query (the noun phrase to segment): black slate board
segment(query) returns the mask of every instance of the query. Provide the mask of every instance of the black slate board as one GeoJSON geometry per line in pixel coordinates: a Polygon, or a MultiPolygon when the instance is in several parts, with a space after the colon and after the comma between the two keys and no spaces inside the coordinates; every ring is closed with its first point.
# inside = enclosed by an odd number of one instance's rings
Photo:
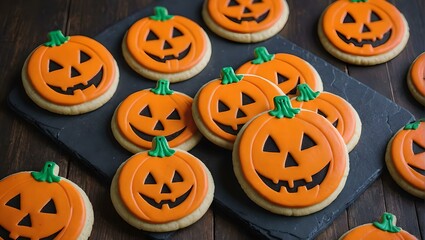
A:
{"type": "MultiPolygon", "coordinates": [[[[200,74],[185,82],[172,84],[171,89],[185,93],[193,97],[199,88],[208,81],[218,77],[221,68],[227,66],[236,67],[253,58],[253,49],[258,46],[266,46],[271,53],[285,52],[299,56],[314,66],[322,78],[325,91],[333,92],[349,101],[358,112],[363,124],[362,136],[357,146],[350,154],[350,172],[344,189],[336,200],[323,210],[305,217],[288,217],[272,214],[257,206],[246,197],[233,174],[230,151],[223,150],[204,139],[190,152],[203,160],[212,173],[216,184],[215,204],[237,218],[248,227],[256,231],[266,239],[311,239],[324,229],[368,187],[380,174],[384,166],[384,155],[386,144],[393,134],[406,123],[413,120],[413,116],[406,110],[312,54],[279,36],[258,44],[240,44],[231,42],[214,35],[203,23],[200,13],[203,0],[180,0],[178,5],[172,1],[155,1],[156,6],[166,6],[170,14],[186,16],[200,24],[207,32],[212,43],[213,53],[211,60],[207,66],[200,74]]],[[[123,35],[130,25],[139,19],[152,14],[154,6],[150,6],[110,27],[95,38],[106,46],[114,56],[120,68],[120,82],[116,93],[108,103],[96,111],[78,116],[62,116],[51,113],[39,108],[25,95],[22,86],[17,87],[9,94],[9,106],[74,155],[83,164],[90,168],[103,179],[109,182],[120,164],[132,155],[123,149],[115,140],[110,129],[110,120],[117,105],[128,95],[141,89],[154,87],[155,82],[144,79],[131,70],[123,59],[120,46],[123,35]]],[[[148,234],[152,237],[160,239],[167,238],[171,234],[148,234]]]]}

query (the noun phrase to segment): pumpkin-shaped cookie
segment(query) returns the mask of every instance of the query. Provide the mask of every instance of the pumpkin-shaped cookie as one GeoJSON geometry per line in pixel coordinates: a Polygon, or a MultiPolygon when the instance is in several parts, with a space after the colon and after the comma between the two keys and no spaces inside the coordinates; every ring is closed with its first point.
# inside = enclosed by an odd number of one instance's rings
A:
{"type": "Polygon", "coordinates": [[[319,37],[325,49],[337,58],[349,63],[363,65],[372,65],[382,63],[390,60],[396,56],[404,49],[409,37],[409,28],[406,20],[396,7],[386,0],[337,0],[325,10],[320,19],[318,29],[319,37]]]}
{"type": "Polygon", "coordinates": [[[240,0],[206,0],[204,3],[202,14],[204,21],[211,30],[222,37],[233,41],[245,43],[257,42],[265,40],[277,34],[285,25],[289,15],[289,8],[285,0],[256,0],[252,1],[240,0]]]}
{"type": "Polygon", "coordinates": [[[407,84],[410,91],[417,101],[421,103],[421,104],[425,106],[425,53],[422,53],[422,54],[418,56],[412,64],[408,73],[407,78],[407,84]]]}
{"type": "Polygon", "coordinates": [[[281,90],[276,85],[261,77],[249,74],[235,74],[234,70],[230,67],[222,68],[221,74],[221,78],[212,80],[208,82],[199,90],[194,99],[192,110],[195,122],[202,134],[213,143],[223,148],[232,149],[233,144],[237,134],[244,124],[257,114],[272,108],[273,100],[274,96],[283,94],[281,90]]]}
{"type": "Polygon", "coordinates": [[[152,150],[139,153],[131,157],[119,167],[113,179],[111,187],[111,196],[114,207],[124,220],[134,227],[148,231],[160,232],[176,230],[187,226],[195,222],[202,217],[209,207],[213,199],[214,187],[214,183],[211,174],[204,164],[194,156],[185,151],[170,149],[165,138],[161,136],[154,137],[152,150]]]}
{"type": "Polygon", "coordinates": [[[71,36],[65,37],[60,30],[49,32],[49,41],[35,49],[27,59],[22,70],[22,77],[23,85],[27,94],[36,104],[45,109],[55,113],[75,115],[91,111],[97,109],[109,100],[115,92],[119,79],[119,70],[113,57],[105,47],[98,42],[90,38],[83,36],[71,36]]]}
{"type": "Polygon", "coordinates": [[[399,130],[389,142],[387,146],[385,161],[389,172],[395,181],[405,190],[411,194],[423,199],[425,199],[425,118],[411,123],[407,124],[403,129],[399,130]]]}
{"type": "Polygon", "coordinates": [[[274,213],[292,216],[306,215],[323,209],[337,197],[344,187],[349,170],[349,161],[347,148],[341,136],[329,121],[314,112],[291,107],[289,96],[278,96],[274,98],[275,109],[258,115],[244,126],[237,136],[232,156],[234,172],[242,188],[250,199],[260,206],[274,213]]]}
{"type": "Polygon", "coordinates": [[[401,229],[401,228],[396,226],[396,218],[393,214],[389,213],[384,213],[381,217],[381,222],[375,222],[362,225],[352,229],[339,238],[339,240],[375,240],[379,239],[392,240],[417,240],[417,238],[406,231],[401,229]]]}
{"type": "Polygon", "coordinates": [[[297,85],[305,83],[309,85],[314,91],[323,91],[323,86],[322,81],[316,70],[306,61],[294,55],[282,53],[270,54],[265,47],[258,47],[254,49],[255,59],[244,64],[237,69],[235,73],[242,74],[254,74],[266,78],[279,86],[285,94],[291,97],[295,95],[297,90],[297,85]]]}
{"type": "Polygon", "coordinates": [[[124,57],[128,64],[137,72],[148,79],[155,80],[163,78],[167,79],[171,82],[183,81],[188,79],[202,71],[209,61],[211,54],[211,43],[205,31],[196,23],[186,17],[174,15],[169,15],[167,9],[163,7],[155,7],[153,16],[143,18],[134,23],[129,29],[122,43],[122,48],[124,57]]]}
{"type": "Polygon", "coordinates": [[[57,176],[59,168],[54,162],[46,162],[41,172],[21,172],[8,176],[0,181],[0,239],[87,239],[90,235],[94,218],[91,204],[88,198],[82,189],[67,179],[57,176]]]}
{"type": "Polygon", "coordinates": [[[202,135],[198,131],[192,116],[192,105],[193,99],[185,94],[171,90],[169,87],[169,81],[164,79],[160,79],[155,88],[142,90],[129,95],[117,108],[112,119],[111,124],[112,132],[119,143],[130,152],[135,153],[148,150],[152,148],[152,141],[155,136],[165,136],[171,148],[176,148],[188,151],[194,147],[199,141],[202,135]]]}
{"type": "Polygon", "coordinates": [[[361,121],[357,112],[346,100],[330,92],[321,92],[317,91],[315,92],[306,84],[300,84],[298,87],[298,96],[292,99],[291,102],[293,107],[302,108],[316,112],[326,118],[338,131],[342,136],[347,146],[349,152],[355,147],[359,140],[361,135],[361,121]]]}

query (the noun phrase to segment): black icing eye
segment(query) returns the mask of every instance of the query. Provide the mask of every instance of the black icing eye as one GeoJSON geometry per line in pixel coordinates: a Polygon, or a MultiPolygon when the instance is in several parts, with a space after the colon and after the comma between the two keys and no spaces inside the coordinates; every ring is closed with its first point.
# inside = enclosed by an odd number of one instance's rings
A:
{"type": "Polygon", "coordinates": [[[302,151],[308,149],[317,145],[315,141],[310,137],[306,134],[304,133],[302,141],[301,150],[302,151]]]}
{"type": "Polygon", "coordinates": [[[147,117],[152,118],[152,115],[148,104],[145,108],[143,108],[139,114],[139,115],[147,117]]]}
{"type": "Polygon", "coordinates": [[[54,199],[50,199],[48,203],[46,203],[44,207],[40,210],[40,212],[45,213],[52,214],[56,214],[57,212],[55,204],[53,200],[54,199]]]}
{"type": "Polygon", "coordinates": [[[157,183],[152,174],[150,172],[144,181],[144,184],[157,184],[157,183]]]}
{"type": "Polygon", "coordinates": [[[351,14],[347,12],[346,16],[344,18],[343,23],[355,23],[355,20],[351,14]]]}
{"type": "Polygon", "coordinates": [[[230,0],[230,3],[229,1],[228,6],[239,6],[239,3],[235,0],[230,0]]]}
{"type": "Polygon", "coordinates": [[[82,51],[80,51],[80,63],[83,63],[91,59],[91,57],[89,55],[82,51]]]}
{"type": "Polygon", "coordinates": [[[415,141],[413,141],[412,146],[412,150],[415,155],[425,152],[425,148],[420,145],[415,141]]]}
{"type": "Polygon", "coordinates": [[[280,151],[280,150],[274,139],[270,136],[268,136],[263,146],[263,151],[266,152],[270,152],[279,153],[280,151]]]}
{"type": "Polygon", "coordinates": [[[381,21],[382,19],[382,18],[378,16],[380,15],[378,15],[373,11],[372,10],[370,18],[370,22],[372,22],[381,21]]]}
{"type": "Polygon", "coordinates": [[[172,36],[173,38],[181,36],[183,36],[183,33],[178,29],[174,27],[172,32],[172,36]]]}
{"type": "Polygon", "coordinates": [[[230,110],[230,109],[225,103],[220,100],[218,102],[218,112],[225,112],[230,110]]]}
{"type": "Polygon", "coordinates": [[[176,171],[175,170],[174,175],[172,181],[173,183],[178,182],[183,182],[183,179],[181,175],[176,171]]]}
{"type": "Polygon", "coordinates": [[[175,108],[174,111],[166,118],[168,119],[175,120],[179,120],[181,119],[179,114],[177,110],[175,108]]]}
{"type": "Polygon", "coordinates": [[[21,196],[22,195],[18,194],[7,202],[6,205],[7,206],[17,209],[21,210],[21,196]]]}
{"type": "Polygon", "coordinates": [[[149,31],[149,32],[146,38],[146,41],[157,40],[159,40],[159,38],[153,31],[149,31]]]}
{"type": "Polygon", "coordinates": [[[251,97],[244,93],[242,93],[242,105],[246,105],[250,104],[255,103],[254,99],[251,98],[251,97]]]}
{"type": "Polygon", "coordinates": [[[49,67],[48,71],[51,72],[58,70],[63,69],[63,66],[58,63],[55,61],[50,59],[49,62],[49,67]]]}

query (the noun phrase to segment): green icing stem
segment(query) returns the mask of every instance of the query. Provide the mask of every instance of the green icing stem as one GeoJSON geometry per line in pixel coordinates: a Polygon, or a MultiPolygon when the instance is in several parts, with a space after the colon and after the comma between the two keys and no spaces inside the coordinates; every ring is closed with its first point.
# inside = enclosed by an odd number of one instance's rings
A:
{"type": "Polygon", "coordinates": [[[62,30],[56,30],[48,33],[48,37],[49,41],[43,44],[46,45],[44,46],[51,47],[60,46],[65,43],[71,38],[68,36],[65,37],[61,31],[62,30]]]}
{"type": "Polygon", "coordinates": [[[260,47],[255,48],[254,53],[256,58],[250,62],[253,64],[261,64],[265,62],[268,62],[274,59],[275,55],[274,54],[270,54],[266,48],[262,46],[260,47]]]}
{"type": "Polygon", "coordinates": [[[300,110],[299,108],[293,108],[291,104],[290,99],[289,97],[285,95],[286,96],[275,96],[273,100],[275,105],[275,109],[270,111],[269,112],[270,115],[280,119],[281,118],[285,117],[286,118],[292,118],[301,111],[300,110]]]}
{"type": "Polygon", "coordinates": [[[150,15],[150,19],[157,21],[166,21],[173,18],[175,16],[168,14],[168,10],[164,7],[158,6],[159,7],[155,7],[154,10],[155,15],[151,16],[150,15]]]}
{"type": "Polygon", "coordinates": [[[166,139],[164,136],[157,136],[153,138],[152,144],[153,144],[152,148],[153,149],[148,152],[149,156],[162,158],[164,157],[168,157],[172,156],[175,152],[176,151],[170,148],[166,139]]]}
{"type": "Polygon", "coordinates": [[[46,182],[50,183],[55,182],[59,182],[61,178],[54,173],[54,169],[56,165],[54,162],[49,161],[47,162],[46,162],[42,170],[39,172],[33,171],[35,172],[31,172],[32,177],[37,181],[42,182],[46,182]]]}
{"type": "Polygon", "coordinates": [[[239,75],[235,74],[235,73],[232,67],[224,67],[223,69],[222,67],[221,73],[222,79],[221,84],[227,84],[236,83],[243,79],[243,75],[239,75]]]}
{"type": "Polygon", "coordinates": [[[308,101],[316,99],[320,94],[320,91],[318,91],[314,92],[308,85],[308,84],[303,83],[305,84],[299,84],[297,87],[299,94],[299,95],[296,99],[297,101],[302,102],[308,102],[308,101]]]}
{"type": "Polygon", "coordinates": [[[401,231],[401,228],[396,226],[395,223],[395,217],[393,214],[389,213],[383,213],[383,215],[381,217],[381,222],[373,222],[373,225],[379,229],[385,231],[393,233],[397,233],[401,231]]]}
{"type": "Polygon", "coordinates": [[[158,95],[170,95],[174,93],[174,91],[169,89],[170,83],[168,80],[164,79],[159,79],[155,88],[151,89],[150,91],[158,95]]]}
{"type": "Polygon", "coordinates": [[[407,130],[416,130],[419,126],[421,122],[425,122],[425,118],[421,118],[423,119],[420,119],[416,121],[406,124],[404,128],[402,129],[407,130]]]}

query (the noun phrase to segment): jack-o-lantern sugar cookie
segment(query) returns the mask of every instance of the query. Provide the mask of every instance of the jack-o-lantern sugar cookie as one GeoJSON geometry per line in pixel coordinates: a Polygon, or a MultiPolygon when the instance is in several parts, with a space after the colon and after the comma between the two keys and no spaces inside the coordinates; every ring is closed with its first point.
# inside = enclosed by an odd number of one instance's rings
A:
{"type": "Polygon", "coordinates": [[[169,89],[169,80],[159,79],[155,88],[142,90],[129,95],[116,109],[111,122],[111,126],[113,134],[116,139],[124,148],[133,153],[148,150],[152,148],[152,141],[155,136],[164,136],[167,140],[170,147],[189,151],[198,143],[202,136],[199,132],[192,116],[192,105],[193,99],[185,94],[169,89]]]}
{"type": "Polygon", "coordinates": [[[274,98],[275,109],[258,115],[245,125],[237,136],[232,155],[234,172],[240,185],[250,199],[263,208],[274,213],[290,216],[301,216],[313,213],[326,207],[337,197],[344,187],[349,171],[349,158],[347,149],[342,137],[329,121],[316,113],[311,111],[292,107],[288,96],[278,96],[274,98]]]}
{"type": "Polygon", "coordinates": [[[86,194],[82,189],[72,182],[57,175],[59,168],[54,162],[46,162],[43,168],[40,172],[21,172],[13,174],[5,178],[0,181],[0,239],[88,239],[91,233],[94,217],[92,206],[86,194]]]}
{"type": "Polygon", "coordinates": [[[337,58],[348,63],[360,65],[373,65],[386,62],[397,56],[404,48],[407,43],[409,36],[409,27],[406,20],[396,7],[386,0],[337,0],[328,7],[323,13],[319,21],[318,32],[321,43],[328,52],[337,58]]]}
{"type": "Polygon", "coordinates": [[[294,55],[282,53],[270,54],[265,47],[258,47],[254,49],[255,59],[244,64],[237,69],[235,73],[244,74],[254,74],[265,78],[278,85],[283,92],[290,97],[295,96],[297,89],[297,85],[305,83],[309,85],[314,91],[323,91],[323,85],[320,76],[314,68],[306,61],[294,55]]]}
{"type": "Polygon", "coordinates": [[[420,198],[425,199],[425,118],[408,124],[404,128],[400,129],[388,143],[385,158],[387,167],[391,176],[397,183],[402,188],[409,193],[420,198]]]}
{"type": "Polygon", "coordinates": [[[393,214],[389,213],[384,213],[381,217],[381,222],[375,222],[361,225],[352,229],[339,238],[339,240],[375,240],[379,239],[392,240],[417,240],[417,238],[401,228],[396,226],[396,218],[393,214]]]}
{"type": "Polygon", "coordinates": [[[362,125],[360,118],[356,110],[352,106],[351,104],[344,99],[330,92],[321,92],[317,91],[315,92],[306,84],[300,84],[298,87],[298,96],[292,99],[291,102],[293,107],[302,108],[316,112],[326,118],[338,131],[342,136],[347,146],[349,152],[356,146],[360,138],[362,125]]]}
{"type": "Polygon", "coordinates": [[[103,45],[93,39],[83,36],[69,36],[65,37],[60,30],[53,31],[48,34],[49,41],[40,46],[33,51],[27,59],[22,70],[22,80],[24,88],[28,96],[39,106],[49,111],[56,113],[70,115],[76,115],[92,111],[100,107],[108,101],[114,94],[119,81],[119,71],[116,63],[113,57],[103,45]]]}
{"type": "Polygon", "coordinates": [[[204,30],[196,23],[186,17],[174,15],[169,15],[167,9],[163,7],[154,7],[155,14],[149,17],[142,18],[133,24],[128,30],[122,42],[122,50],[125,59],[132,69],[141,75],[149,79],[154,80],[164,78],[172,82],[184,81],[201,72],[210,60],[212,50],[210,41],[204,30]]]}
{"type": "Polygon", "coordinates": [[[112,181],[110,194],[114,207],[122,218],[131,225],[139,229],[155,232],[163,232],[176,230],[190,225],[202,217],[213,201],[214,189],[214,183],[211,174],[205,165],[196,157],[185,151],[170,149],[164,137],[158,136],[153,139],[153,148],[149,151],[141,152],[132,156],[119,167],[112,181]]]}
{"type": "Polygon", "coordinates": [[[409,89],[411,93],[418,102],[425,106],[425,53],[422,53],[422,54],[418,56],[412,64],[407,75],[407,84],[409,89]]]}
{"type": "Polygon", "coordinates": [[[234,70],[230,67],[224,67],[221,72],[221,78],[212,80],[206,83],[196,94],[192,108],[192,113],[196,124],[201,133],[210,141],[219,146],[228,149],[232,149],[237,134],[244,124],[257,114],[271,109],[273,104],[273,97],[284,93],[277,87],[278,86],[259,76],[250,74],[235,74],[234,70]]]}
{"type": "Polygon", "coordinates": [[[214,32],[220,36],[233,41],[245,43],[259,42],[267,39],[278,33],[284,26],[288,20],[289,10],[286,0],[214,0],[206,0],[204,3],[202,13],[203,18],[207,26],[214,32]]]}

